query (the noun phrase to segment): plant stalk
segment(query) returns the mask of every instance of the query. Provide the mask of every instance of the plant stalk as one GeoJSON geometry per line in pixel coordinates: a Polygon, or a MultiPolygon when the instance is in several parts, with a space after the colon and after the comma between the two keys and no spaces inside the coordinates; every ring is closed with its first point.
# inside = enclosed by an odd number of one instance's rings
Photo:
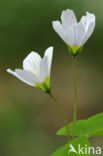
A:
{"type": "Polygon", "coordinates": [[[61,114],[64,121],[64,123],[66,127],[67,133],[67,138],[69,142],[70,140],[69,128],[68,124],[69,126],[68,121],[68,120],[61,106],[57,101],[55,97],[54,97],[52,93],[49,94],[52,99],[55,103],[58,109],[61,114]]]}
{"type": "Polygon", "coordinates": [[[74,90],[74,107],[73,120],[73,125],[72,138],[74,138],[75,137],[76,127],[77,113],[77,65],[76,58],[77,60],[76,56],[73,56],[73,76],[74,90]]]}

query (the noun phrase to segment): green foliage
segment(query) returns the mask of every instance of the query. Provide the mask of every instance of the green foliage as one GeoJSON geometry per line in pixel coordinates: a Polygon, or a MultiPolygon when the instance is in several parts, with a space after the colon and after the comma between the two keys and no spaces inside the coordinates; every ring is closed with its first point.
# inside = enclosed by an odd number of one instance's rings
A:
{"type": "MultiPolygon", "coordinates": [[[[81,147],[85,147],[85,146],[86,144],[88,148],[90,146],[89,143],[88,139],[85,137],[79,137],[73,140],[68,144],[67,144],[59,149],[54,153],[50,156],[67,156],[71,155],[69,156],[81,155],[79,156],[83,155],[88,156],[88,154],[81,154],[80,152],[80,154],[76,153],[78,154],[71,152],[69,153],[70,148],[70,144],[74,147],[77,152],[78,152],[78,146],[80,143],[81,147]]],[[[85,148],[84,148],[83,152],[85,153],[85,148]]]]}
{"type": "MultiPolygon", "coordinates": [[[[81,120],[76,122],[76,136],[85,136],[89,138],[89,137],[94,136],[103,136],[103,113],[99,113],[101,114],[98,114],[92,117],[87,120],[81,120]]],[[[60,129],[57,133],[57,135],[67,135],[66,127],[64,127],[60,129]]],[[[69,126],[70,130],[70,135],[72,135],[72,132],[73,124],[72,122],[69,126]]]]}

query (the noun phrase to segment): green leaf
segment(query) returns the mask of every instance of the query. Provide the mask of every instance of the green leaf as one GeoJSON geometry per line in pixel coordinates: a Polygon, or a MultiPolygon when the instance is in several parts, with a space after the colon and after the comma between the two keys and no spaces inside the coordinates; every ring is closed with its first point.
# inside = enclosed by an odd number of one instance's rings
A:
{"type": "MultiPolygon", "coordinates": [[[[85,136],[89,138],[89,137],[94,136],[103,136],[103,113],[99,113],[101,114],[98,114],[86,120],[80,120],[76,122],[76,136],[85,136]]],[[[60,129],[57,133],[57,135],[67,135],[66,127],[64,127],[60,129]]],[[[69,126],[70,131],[70,135],[72,135],[73,124],[72,122],[69,126]]]]}
{"type": "Polygon", "coordinates": [[[69,143],[59,149],[54,153],[50,156],[73,156],[77,155],[81,156],[82,155],[89,156],[89,153],[88,155],[85,149],[87,149],[90,145],[88,139],[85,137],[79,137],[73,140],[69,143]],[[77,153],[71,152],[70,153],[71,146],[74,147],[77,153]],[[83,153],[79,151],[79,145],[82,149],[83,146],[83,153]]]}

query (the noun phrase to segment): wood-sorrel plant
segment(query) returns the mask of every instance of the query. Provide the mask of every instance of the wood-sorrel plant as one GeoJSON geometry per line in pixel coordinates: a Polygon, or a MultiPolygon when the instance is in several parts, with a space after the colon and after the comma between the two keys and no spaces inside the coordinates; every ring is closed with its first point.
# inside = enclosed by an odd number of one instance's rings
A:
{"type": "Polygon", "coordinates": [[[77,56],[82,50],[85,43],[89,38],[93,32],[93,31],[95,27],[95,15],[87,12],[86,15],[81,18],[80,22],[77,22],[74,12],[72,10],[66,9],[68,10],[63,11],[61,17],[61,24],[59,21],[55,21],[52,23],[53,25],[54,30],[56,31],[66,44],[68,48],[69,52],[72,56],[73,60],[73,67],[74,89],[74,106],[73,123],[69,124],[68,125],[68,120],[60,104],[59,104],[54,96],[51,91],[50,75],[52,59],[53,51],[53,47],[51,47],[46,50],[43,58],[41,58],[39,54],[35,52],[32,52],[24,59],[23,64],[23,70],[19,69],[16,69],[15,72],[9,69],[7,71],[29,85],[34,86],[40,89],[49,95],[55,103],[62,116],[64,121],[65,127],[61,128],[57,133],[57,135],[62,135],[67,136],[68,141],[66,145],[62,147],[54,153],[53,152],[52,156],[65,156],[72,155],[70,156],[79,155],[83,155],[85,154],[87,156],[91,154],[101,154],[101,149],[102,148],[98,147],[95,149],[91,147],[88,139],[93,136],[103,136],[103,113],[98,114],[86,120],[83,120],[77,121],[77,68],[76,66],[77,56]],[[71,138],[72,135],[72,140],[71,138]],[[92,149],[92,153],[91,152],[92,149]]]}

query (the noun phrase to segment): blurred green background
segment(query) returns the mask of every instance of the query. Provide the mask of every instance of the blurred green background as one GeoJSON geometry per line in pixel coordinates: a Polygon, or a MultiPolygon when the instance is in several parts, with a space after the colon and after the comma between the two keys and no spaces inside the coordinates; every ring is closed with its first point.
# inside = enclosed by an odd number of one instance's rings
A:
{"type": "MultiPolygon", "coordinates": [[[[60,38],[54,31],[51,24],[53,20],[59,20],[62,10],[69,8],[74,10],[78,19],[88,11],[96,15],[96,27],[94,33],[85,46],[83,52],[78,57],[78,96],[78,119],[85,119],[90,116],[103,111],[103,58],[103,9],[103,0],[55,0],[5,0],[0,2],[0,156],[48,156],[58,148],[66,143],[66,139],[63,137],[56,136],[56,132],[63,124],[62,119],[56,107],[52,101],[48,96],[37,89],[29,86],[25,84],[6,72],[7,68],[15,69],[16,68],[22,68],[22,62],[29,52],[33,50],[36,51],[43,56],[45,49],[50,46],[54,46],[54,53],[51,77],[52,81],[52,88],[55,95],[64,107],[64,109],[68,116],[69,122],[72,122],[73,110],[73,91],[72,62],[72,58],[69,54],[65,45],[60,38]]],[[[94,144],[101,145],[103,141],[103,137],[91,139],[91,143],[94,144]]]]}

